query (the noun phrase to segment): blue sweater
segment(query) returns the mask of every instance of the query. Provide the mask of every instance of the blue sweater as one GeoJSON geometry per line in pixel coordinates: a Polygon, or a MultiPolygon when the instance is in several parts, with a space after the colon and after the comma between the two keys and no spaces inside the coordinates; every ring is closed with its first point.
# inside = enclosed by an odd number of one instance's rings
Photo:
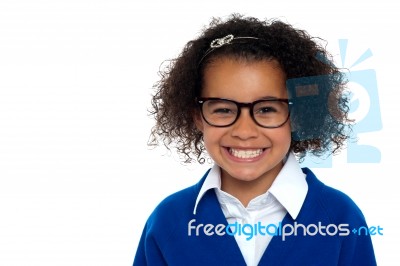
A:
{"type": "MultiPolygon", "coordinates": [[[[322,226],[346,224],[337,231],[338,227],[330,226],[327,231],[330,235],[326,234],[326,230],[322,230],[325,235],[318,233],[314,235],[316,227],[310,226],[310,235],[304,235],[300,227],[296,235],[282,237],[277,230],[262,257],[259,265],[299,265],[303,266],[314,265],[358,265],[363,266],[376,265],[375,257],[370,236],[365,234],[365,229],[353,234],[352,230],[367,227],[363,214],[353,201],[343,193],[325,185],[307,168],[303,168],[309,188],[305,201],[296,220],[293,220],[289,214],[284,217],[281,226],[289,230],[291,225],[301,224],[307,226],[313,224],[318,226],[319,222],[322,226]]],[[[196,236],[196,229],[192,229],[189,237],[188,223],[193,219],[192,225],[211,224],[215,226],[219,224],[227,225],[227,221],[223,214],[216,196],[214,190],[209,190],[199,202],[196,215],[192,214],[196,199],[207,174],[195,185],[180,191],[164,199],[156,208],[147,221],[137,249],[133,265],[137,266],[148,265],[152,266],[171,265],[187,266],[200,265],[212,266],[233,265],[245,265],[245,261],[233,236],[220,230],[211,231],[200,226],[196,236]]]]}

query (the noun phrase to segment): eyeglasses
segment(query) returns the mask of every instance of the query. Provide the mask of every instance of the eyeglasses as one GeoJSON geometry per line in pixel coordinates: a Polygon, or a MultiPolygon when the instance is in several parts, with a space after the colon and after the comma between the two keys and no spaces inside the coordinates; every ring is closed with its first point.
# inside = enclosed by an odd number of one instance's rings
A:
{"type": "Polygon", "coordinates": [[[290,115],[290,106],[293,104],[287,99],[268,99],[258,100],[251,103],[242,103],[231,100],[219,98],[196,98],[196,101],[199,105],[203,119],[211,126],[220,127],[227,127],[233,125],[239,118],[242,108],[249,108],[251,117],[256,124],[264,128],[277,128],[286,123],[290,115]]]}

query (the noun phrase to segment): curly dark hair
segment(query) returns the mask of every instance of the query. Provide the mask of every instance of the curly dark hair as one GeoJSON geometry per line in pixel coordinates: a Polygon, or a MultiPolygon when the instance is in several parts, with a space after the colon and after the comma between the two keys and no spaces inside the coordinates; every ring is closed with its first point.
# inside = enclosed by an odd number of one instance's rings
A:
{"type": "Polygon", "coordinates": [[[161,142],[170,150],[173,146],[181,154],[184,162],[188,163],[196,160],[201,163],[205,163],[203,136],[194,123],[194,115],[199,109],[194,99],[201,94],[203,73],[205,68],[212,62],[218,58],[225,57],[250,61],[273,60],[277,61],[286,75],[289,93],[295,103],[291,113],[291,122],[294,129],[290,148],[301,160],[308,152],[318,157],[327,152],[336,153],[341,149],[349,137],[351,122],[348,118],[349,107],[345,89],[346,82],[344,76],[333,63],[332,56],[318,42],[322,39],[312,37],[303,30],[296,29],[290,25],[278,20],[262,20],[237,14],[232,14],[225,20],[214,18],[197,39],[188,42],[179,56],[173,60],[159,73],[161,78],[153,87],[156,91],[152,99],[152,108],[149,113],[156,119],[156,124],[152,129],[148,145],[155,146],[161,142]],[[229,35],[240,37],[252,37],[256,39],[234,43],[217,48],[209,52],[210,44],[213,40],[229,35]]]}

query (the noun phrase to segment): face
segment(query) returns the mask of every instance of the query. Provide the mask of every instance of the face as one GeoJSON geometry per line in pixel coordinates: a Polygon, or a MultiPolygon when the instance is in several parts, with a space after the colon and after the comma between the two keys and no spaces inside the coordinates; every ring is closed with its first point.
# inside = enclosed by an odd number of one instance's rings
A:
{"type": "MultiPolygon", "coordinates": [[[[226,127],[215,127],[210,125],[198,114],[195,119],[197,127],[203,133],[204,143],[207,151],[216,164],[222,168],[221,179],[224,184],[236,182],[248,183],[253,182],[258,183],[263,180],[270,183],[274,180],[283,165],[282,161],[290,148],[291,138],[291,132],[289,120],[279,128],[264,128],[257,125],[251,117],[249,108],[242,108],[240,116],[233,125],[226,127]]],[[[287,99],[286,82],[285,74],[276,61],[261,61],[249,62],[226,58],[222,58],[207,66],[204,73],[204,80],[201,97],[212,97],[223,98],[247,103],[266,98],[280,98],[287,99]]]]}

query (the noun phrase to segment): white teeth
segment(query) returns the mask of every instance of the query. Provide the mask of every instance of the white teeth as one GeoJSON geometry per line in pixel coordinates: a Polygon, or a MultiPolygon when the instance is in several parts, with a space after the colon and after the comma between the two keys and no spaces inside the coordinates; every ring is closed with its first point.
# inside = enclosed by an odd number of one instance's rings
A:
{"type": "Polygon", "coordinates": [[[254,158],[260,155],[263,151],[263,149],[249,150],[238,150],[231,148],[230,147],[229,151],[232,155],[239,158],[244,159],[254,158]]]}

